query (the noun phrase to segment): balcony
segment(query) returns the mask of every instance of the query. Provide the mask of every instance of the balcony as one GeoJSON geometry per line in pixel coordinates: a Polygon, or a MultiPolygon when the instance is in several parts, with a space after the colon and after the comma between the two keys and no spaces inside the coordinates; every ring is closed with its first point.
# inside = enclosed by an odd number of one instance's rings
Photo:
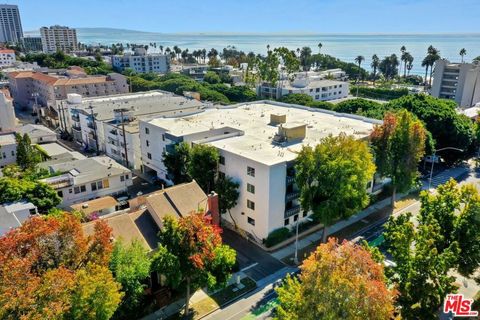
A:
{"type": "Polygon", "coordinates": [[[73,177],[72,177],[68,174],[63,174],[63,175],[52,177],[41,180],[50,186],[54,189],[59,189],[71,186],[74,184],[73,177]]]}
{"type": "Polygon", "coordinates": [[[110,130],[109,132],[111,133],[109,134],[116,135],[114,136],[118,135],[117,130],[110,130]]]}
{"type": "Polygon", "coordinates": [[[117,142],[113,140],[109,140],[108,143],[112,145],[117,147],[118,146],[118,142],[117,142]]]}
{"type": "Polygon", "coordinates": [[[95,129],[95,124],[92,122],[87,122],[87,126],[92,129],[95,129]]]}
{"type": "Polygon", "coordinates": [[[287,184],[291,184],[295,182],[295,177],[293,176],[287,176],[286,179],[287,184]]]}
{"type": "Polygon", "coordinates": [[[289,209],[286,209],[285,212],[284,218],[287,218],[299,213],[301,208],[300,205],[297,205],[289,209]]]}
{"type": "Polygon", "coordinates": [[[72,125],[72,130],[79,132],[81,132],[81,127],[77,125],[72,125]]]}
{"type": "Polygon", "coordinates": [[[297,191],[292,192],[288,193],[287,192],[285,199],[286,203],[287,202],[291,200],[298,199],[300,195],[301,194],[297,191]]]}
{"type": "Polygon", "coordinates": [[[77,114],[73,115],[71,117],[74,122],[79,122],[80,120],[79,115],[77,114]]]}

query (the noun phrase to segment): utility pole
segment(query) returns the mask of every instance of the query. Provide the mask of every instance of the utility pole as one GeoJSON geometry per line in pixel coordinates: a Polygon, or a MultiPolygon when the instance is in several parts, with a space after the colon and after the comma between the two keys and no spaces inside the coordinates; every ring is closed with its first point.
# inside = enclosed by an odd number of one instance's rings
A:
{"type": "Polygon", "coordinates": [[[128,156],[128,155],[125,130],[124,121],[123,115],[124,109],[120,109],[121,121],[122,128],[123,140],[124,145],[125,159],[127,169],[129,167],[128,156]]]}
{"type": "Polygon", "coordinates": [[[90,107],[89,106],[91,113],[92,123],[94,132],[94,136],[96,145],[96,155],[98,156],[100,153],[98,139],[96,127],[95,116],[93,112],[93,107],[91,104],[90,107]]]}

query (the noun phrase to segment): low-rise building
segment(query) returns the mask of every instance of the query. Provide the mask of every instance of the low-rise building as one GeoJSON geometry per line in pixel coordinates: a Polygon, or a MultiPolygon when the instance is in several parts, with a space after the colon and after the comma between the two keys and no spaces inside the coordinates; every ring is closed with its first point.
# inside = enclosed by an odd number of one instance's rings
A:
{"type": "Polygon", "coordinates": [[[339,99],[348,97],[349,91],[349,83],[346,81],[333,80],[325,79],[323,75],[303,73],[298,73],[292,82],[288,79],[280,80],[274,88],[268,83],[261,83],[257,88],[257,95],[263,98],[272,98],[279,99],[285,95],[294,94],[306,94],[312,97],[314,101],[327,101],[339,99]]]}
{"type": "Polygon", "coordinates": [[[431,95],[435,97],[454,100],[459,107],[466,108],[471,107],[480,101],[480,63],[452,63],[445,59],[440,59],[435,62],[434,75],[431,91],[431,95]]]}
{"type": "Polygon", "coordinates": [[[106,196],[100,198],[72,205],[71,204],[71,209],[77,211],[82,212],[85,216],[93,218],[94,216],[98,217],[112,213],[116,211],[120,203],[114,198],[110,196],[106,196]]]}
{"type": "Polygon", "coordinates": [[[12,133],[7,133],[5,134],[0,134],[0,169],[2,169],[6,166],[10,164],[12,164],[16,162],[16,155],[17,145],[15,137],[16,136],[12,133]]]}
{"type": "Polygon", "coordinates": [[[14,65],[16,61],[16,58],[15,51],[10,49],[0,49],[0,67],[8,67],[14,65]]]}
{"type": "Polygon", "coordinates": [[[0,238],[11,230],[19,227],[27,220],[32,216],[37,215],[38,213],[36,206],[29,202],[23,201],[13,203],[5,204],[0,205],[0,238]]]}
{"type": "Polygon", "coordinates": [[[131,171],[127,168],[119,164],[114,160],[105,156],[95,157],[77,160],[55,159],[41,163],[39,166],[46,169],[51,173],[57,175],[41,180],[56,190],[58,195],[62,198],[62,202],[58,207],[65,208],[75,203],[79,203],[110,195],[117,195],[125,193],[128,187],[132,185],[132,178],[131,171]]]}
{"type": "MultiPolygon", "coordinates": [[[[140,122],[140,133],[141,157],[145,174],[151,174],[168,181],[170,178],[162,159],[163,152],[171,152],[176,144],[183,142],[194,144],[204,143],[216,147],[220,154],[218,174],[229,176],[240,184],[238,204],[230,210],[231,215],[224,215],[227,224],[235,224],[258,241],[262,241],[274,230],[285,226],[291,228],[310,213],[301,211],[299,199],[299,191],[294,182],[295,172],[294,165],[298,153],[304,145],[314,146],[327,136],[345,133],[360,139],[367,139],[375,125],[382,122],[355,115],[340,114],[331,111],[275,102],[259,101],[232,106],[212,108],[187,116],[166,117],[140,122]]],[[[365,187],[370,193],[373,187],[371,183],[365,187]]]]}
{"type": "Polygon", "coordinates": [[[164,74],[169,72],[170,68],[170,56],[168,55],[155,53],[151,54],[147,54],[146,48],[135,48],[133,53],[125,53],[122,55],[116,55],[112,56],[112,65],[117,71],[122,72],[126,69],[130,69],[138,73],[147,73],[151,72],[164,74]]]}
{"type": "Polygon", "coordinates": [[[35,105],[39,107],[46,107],[55,106],[56,100],[61,100],[66,99],[68,94],[75,93],[88,97],[104,96],[129,92],[126,76],[116,73],[111,73],[107,75],[87,75],[83,69],[78,67],[71,67],[68,69],[45,73],[34,71],[22,71],[12,72],[8,74],[11,93],[15,104],[24,107],[28,107],[32,108],[35,105]]]}
{"type": "Polygon", "coordinates": [[[42,125],[28,124],[19,127],[15,129],[16,133],[22,135],[27,134],[30,139],[32,144],[40,144],[56,142],[57,140],[57,134],[50,129],[42,125]]]}
{"type": "Polygon", "coordinates": [[[195,80],[201,82],[203,81],[206,74],[210,67],[207,65],[191,65],[193,66],[185,65],[187,66],[182,66],[180,73],[190,77],[195,80]]]}
{"type": "Polygon", "coordinates": [[[138,124],[140,119],[195,113],[207,105],[203,103],[167,92],[157,90],[152,91],[127,94],[98,98],[83,98],[77,95],[70,95],[69,99],[59,102],[57,106],[57,111],[61,116],[60,127],[71,134],[74,140],[85,148],[95,151],[97,148],[127,167],[139,170],[141,166],[140,153],[139,130],[138,124]]]}

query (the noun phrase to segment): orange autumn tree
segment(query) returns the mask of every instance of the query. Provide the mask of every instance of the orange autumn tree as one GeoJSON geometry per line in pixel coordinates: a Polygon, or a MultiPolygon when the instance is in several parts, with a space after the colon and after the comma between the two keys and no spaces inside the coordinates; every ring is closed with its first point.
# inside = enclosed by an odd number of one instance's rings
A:
{"type": "Polygon", "coordinates": [[[202,213],[193,213],[178,220],[168,215],[163,220],[163,225],[159,233],[159,247],[152,258],[152,269],[165,276],[166,284],[174,288],[186,290],[186,299],[184,315],[189,315],[189,300],[192,293],[199,288],[207,286],[211,288],[225,285],[230,276],[231,270],[235,262],[236,254],[229,246],[222,244],[221,229],[217,226],[212,224],[210,219],[202,213]]]}
{"type": "Polygon", "coordinates": [[[383,266],[373,260],[371,254],[362,247],[346,241],[340,244],[334,238],[330,238],[328,242],[320,245],[312,255],[303,262],[299,279],[288,276],[283,285],[276,289],[280,304],[277,309],[276,318],[280,320],[302,319],[309,320],[323,319],[378,320],[392,319],[394,308],[395,292],[386,286],[383,266]]]}
{"type": "Polygon", "coordinates": [[[33,217],[22,226],[9,232],[0,239],[0,319],[110,319],[121,299],[120,289],[108,268],[108,263],[112,249],[110,228],[103,222],[96,222],[94,235],[88,237],[84,235],[80,221],[72,215],[65,214],[59,217],[33,217]]]}

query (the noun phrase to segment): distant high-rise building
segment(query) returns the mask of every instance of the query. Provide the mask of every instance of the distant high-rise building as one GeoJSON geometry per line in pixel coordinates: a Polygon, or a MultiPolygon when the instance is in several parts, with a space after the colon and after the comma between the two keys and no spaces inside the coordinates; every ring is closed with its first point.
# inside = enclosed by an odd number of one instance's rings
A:
{"type": "Polygon", "coordinates": [[[43,51],[42,40],[42,38],[40,37],[32,37],[28,36],[30,37],[24,37],[23,40],[23,45],[26,52],[34,52],[43,51]]]}
{"type": "Polygon", "coordinates": [[[55,25],[50,27],[51,28],[45,27],[40,28],[42,43],[43,51],[47,53],[51,53],[59,50],[67,52],[78,50],[78,44],[76,30],[68,27],[64,26],[55,25]]]}
{"type": "Polygon", "coordinates": [[[0,42],[20,43],[23,36],[23,32],[18,6],[14,5],[8,5],[4,4],[0,6],[0,42]]]}

